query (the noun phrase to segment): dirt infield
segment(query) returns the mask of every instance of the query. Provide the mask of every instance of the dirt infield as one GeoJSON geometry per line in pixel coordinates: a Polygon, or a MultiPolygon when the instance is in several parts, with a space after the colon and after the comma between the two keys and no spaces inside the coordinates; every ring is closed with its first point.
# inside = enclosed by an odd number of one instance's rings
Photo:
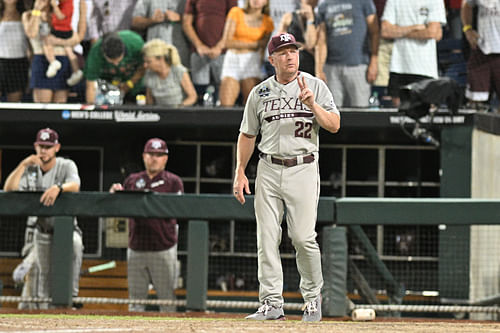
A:
{"type": "Polygon", "coordinates": [[[27,332],[35,333],[42,332],[56,332],[73,333],[94,332],[98,333],[117,332],[180,332],[184,333],[199,332],[207,333],[218,332],[264,332],[269,333],[278,332],[321,333],[325,332],[340,333],[378,332],[391,333],[395,332],[416,333],[448,332],[457,333],[500,333],[500,324],[495,322],[480,322],[457,320],[397,319],[379,318],[372,322],[355,322],[342,318],[335,319],[329,318],[319,323],[302,323],[299,316],[288,317],[286,321],[271,321],[263,322],[247,321],[243,319],[243,315],[237,314],[183,313],[163,314],[147,313],[133,316],[129,315],[124,316],[114,315],[107,313],[63,312],[57,315],[54,311],[39,313],[16,313],[9,311],[0,310],[0,333],[27,332]]]}

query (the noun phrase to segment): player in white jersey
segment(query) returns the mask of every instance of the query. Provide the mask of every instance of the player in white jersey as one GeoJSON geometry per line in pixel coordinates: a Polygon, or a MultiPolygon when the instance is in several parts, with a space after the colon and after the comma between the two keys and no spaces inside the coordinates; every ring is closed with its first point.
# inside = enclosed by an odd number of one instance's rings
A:
{"type": "Polygon", "coordinates": [[[306,305],[302,321],[321,321],[321,290],[323,283],[320,249],[316,241],[315,227],[320,186],[318,159],[320,126],[334,134],[340,127],[340,116],[329,90],[324,82],[306,73],[299,72],[299,47],[293,35],[286,33],[272,37],[268,45],[269,61],[275,69],[276,74],[254,87],[250,94],[244,110],[237,147],[237,161],[234,183],[234,195],[240,203],[245,204],[244,194],[250,194],[249,182],[245,174],[246,167],[253,152],[257,135],[261,133],[261,140],[258,146],[260,157],[255,185],[255,209],[257,225],[259,300],[262,305],[256,312],[246,318],[257,320],[283,319],[283,275],[279,250],[281,238],[281,224],[285,206],[289,236],[295,249],[297,266],[300,277],[300,289],[306,305]]]}
{"type": "MultiPolygon", "coordinates": [[[[80,187],[80,180],[76,165],[72,160],[55,156],[60,148],[57,132],[49,128],[39,130],[34,145],[36,153],[27,157],[10,173],[5,182],[4,191],[44,191],[39,201],[45,206],[53,206],[61,192],[78,192],[80,187]]],[[[50,296],[50,283],[49,279],[51,262],[51,250],[54,222],[54,217],[40,217],[30,216],[27,221],[25,245],[22,255],[27,255],[27,260],[23,261],[26,266],[26,270],[18,270],[21,280],[27,273],[27,280],[23,290],[23,296],[46,298],[50,296]]],[[[73,247],[73,297],[78,295],[78,286],[83,250],[81,232],[74,218],[73,247]]],[[[48,304],[40,302],[39,308],[47,308],[48,304]]],[[[20,303],[20,308],[30,307],[26,304],[20,303]]],[[[16,273],[13,277],[16,281],[16,273]]]]}

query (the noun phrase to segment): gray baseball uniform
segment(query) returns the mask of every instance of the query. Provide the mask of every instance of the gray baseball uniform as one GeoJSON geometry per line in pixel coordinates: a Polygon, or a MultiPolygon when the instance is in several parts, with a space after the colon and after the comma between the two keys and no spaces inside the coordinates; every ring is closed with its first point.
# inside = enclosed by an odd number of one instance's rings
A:
{"type": "Polygon", "coordinates": [[[314,94],[316,102],[328,112],[339,114],[329,90],[325,83],[307,73],[299,73],[297,78],[287,84],[281,84],[273,76],[254,87],[246,104],[239,132],[255,136],[261,133],[261,140],[257,147],[261,151],[255,186],[255,208],[257,224],[258,269],[258,277],[260,284],[259,297],[261,304],[266,300],[275,305],[282,306],[283,276],[279,248],[282,230],[281,225],[284,210],[286,206],[288,232],[296,251],[296,259],[298,271],[301,277],[300,284],[301,293],[306,302],[313,301],[320,293],[323,283],[320,251],[316,239],[315,227],[320,186],[318,159],[319,141],[319,125],[313,113],[299,100],[300,88],[296,79],[304,76],[307,85],[314,94]]]}
{"type": "MultiPolygon", "coordinates": [[[[129,219],[129,241],[127,253],[129,295],[129,299],[146,299],[148,294],[148,287],[150,283],[154,286],[158,299],[175,299],[175,290],[177,274],[177,220],[172,218],[140,219],[129,219]]],[[[148,190],[161,193],[175,193],[180,194],[184,192],[184,186],[180,177],[170,172],[164,170],[151,179],[146,171],[130,174],[123,183],[124,189],[141,191],[148,190]]],[[[130,311],[145,311],[145,305],[137,304],[132,304],[128,306],[130,311]]],[[[175,306],[160,306],[161,312],[175,311],[175,306]]]]}
{"type": "MultiPolygon", "coordinates": [[[[27,221],[27,233],[25,242],[33,241],[33,247],[30,251],[35,251],[35,259],[34,266],[29,274],[28,279],[33,279],[37,281],[25,284],[23,295],[27,295],[39,297],[50,297],[50,290],[49,277],[51,261],[51,248],[54,218],[52,217],[40,217],[30,216],[27,221]],[[32,236],[28,233],[33,232],[32,236]]],[[[76,165],[72,160],[59,157],[57,157],[55,166],[44,174],[38,165],[27,167],[20,180],[19,187],[19,191],[44,191],[54,184],[60,184],[68,182],[75,182],[81,184],[76,165]]],[[[74,221],[73,250],[73,296],[78,295],[79,274],[82,262],[83,248],[81,233],[75,217],[74,221]]],[[[40,304],[40,308],[47,308],[49,304],[40,304]]]]}

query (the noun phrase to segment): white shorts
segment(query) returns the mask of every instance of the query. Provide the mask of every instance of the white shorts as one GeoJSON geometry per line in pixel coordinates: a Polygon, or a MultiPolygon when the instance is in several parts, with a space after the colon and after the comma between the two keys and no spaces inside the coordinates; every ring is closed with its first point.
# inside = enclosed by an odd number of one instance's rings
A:
{"type": "Polygon", "coordinates": [[[249,78],[262,78],[262,60],[260,52],[239,53],[235,53],[229,50],[225,54],[222,70],[221,79],[225,77],[229,77],[233,78],[238,81],[249,78]]]}

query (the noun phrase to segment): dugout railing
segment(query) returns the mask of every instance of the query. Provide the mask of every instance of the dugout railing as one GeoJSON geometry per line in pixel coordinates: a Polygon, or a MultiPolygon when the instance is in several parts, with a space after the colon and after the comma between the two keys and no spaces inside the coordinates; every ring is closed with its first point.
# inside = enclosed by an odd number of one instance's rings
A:
{"type": "MultiPolygon", "coordinates": [[[[188,237],[187,288],[185,306],[190,309],[206,309],[208,262],[208,220],[223,219],[254,220],[253,197],[249,197],[243,207],[230,195],[177,195],[153,193],[135,193],[125,192],[112,194],[101,192],[64,193],[53,207],[45,207],[38,202],[41,193],[25,192],[0,192],[0,216],[56,216],[53,243],[52,295],[50,302],[56,305],[67,306],[72,303],[70,274],[71,252],[64,249],[71,248],[72,216],[87,217],[175,217],[189,220],[188,237]]],[[[319,223],[332,224],[334,217],[334,198],[322,198],[319,203],[318,218],[319,223]]],[[[3,297],[3,301],[18,301],[19,298],[3,297]]],[[[112,302],[134,302],[130,300],[116,300],[112,302]]],[[[99,300],[96,302],[106,302],[106,300],[99,300]]]]}
{"type": "MultiPolygon", "coordinates": [[[[39,193],[17,192],[0,192],[0,216],[24,216],[28,215],[57,216],[54,236],[53,277],[54,289],[50,300],[54,304],[66,306],[72,303],[70,280],[71,254],[63,250],[72,247],[69,243],[72,229],[69,216],[90,216],[159,217],[170,216],[189,220],[188,244],[187,292],[185,301],[177,301],[177,305],[181,304],[190,309],[204,309],[208,306],[213,307],[230,305],[207,299],[208,239],[208,220],[221,219],[254,220],[253,198],[249,197],[247,203],[242,207],[231,195],[174,195],[150,193],[117,193],[113,194],[97,192],[66,193],[61,196],[54,207],[44,207],[39,202],[39,193]]],[[[468,225],[496,225],[500,220],[500,199],[450,199],[346,198],[339,199],[322,197],[319,204],[318,221],[324,229],[334,226],[346,226],[355,233],[361,225],[445,225],[449,226],[468,225]]],[[[334,247],[325,246],[328,242],[323,241],[323,257],[324,266],[336,265],[333,275],[328,273],[329,267],[325,267],[325,288],[334,287],[330,292],[336,303],[342,303],[342,295],[345,299],[345,276],[342,271],[347,259],[347,243],[333,241],[334,247]],[[334,258],[328,260],[326,265],[325,258],[334,258]]],[[[382,311],[441,312],[500,312],[495,306],[484,307],[428,306],[419,307],[402,305],[389,298],[389,305],[373,304],[361,304],[356,307],[370,306],[382,311]]],[[[390,272],[377,258],[376,250],[370,251],[369,240],[364,243],[367,248],[365,252],[387,284],[389,292],[392,286],[394,296],[398,296],[398,283],[392,276],[390,272]]],[[[323,232],[323,237],[338,238],[346,238],[336,233],[323,232]]],[[[331,313],[342,313],[343,304],[338,305],[331,313]]],[[[243,308],[254,307],[255,303],[237,304],[243,308]]],[[[103,303],[110,300],[100,299],[84,301],[103,303]]],[[[117,302],[132,303],[132,300],[111,300],[117,302]]],[[[2,301],[16,300],[3,297],[2,301]]],[[[288,308],[298,308],[297,303],[288,308]]],[[[467,271],[456,274],[469,274],[467,271]]],[[[332,228],[339,231],[343,228],[332,228]]]]}

